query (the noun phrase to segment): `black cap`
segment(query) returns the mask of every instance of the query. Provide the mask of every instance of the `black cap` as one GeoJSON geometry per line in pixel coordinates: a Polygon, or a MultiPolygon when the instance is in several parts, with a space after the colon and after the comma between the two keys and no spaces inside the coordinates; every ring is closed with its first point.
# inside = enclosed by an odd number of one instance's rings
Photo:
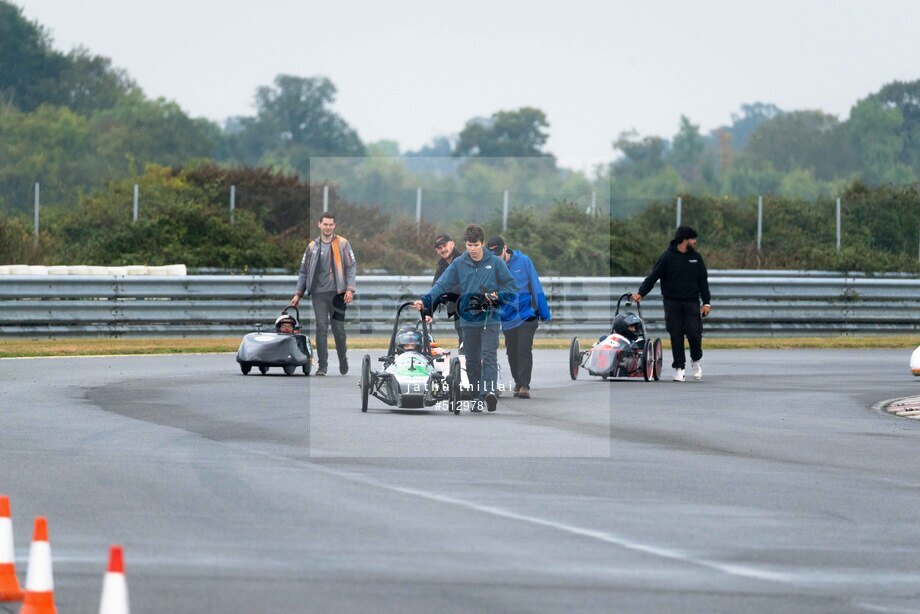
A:
{"type": "Polygon", "coordinates": [[[505,247],[505,243],[501,236],[492,236],[488,241],[486,245],[488,249],[497,255],[500,255],[505,247]]]}
{"type": "Polygon", "coordinates": [[[448,234],[444,233],[435,236],[434,247],[437,247],[450,241],[452,241],[448,234]]]}
{"type": "Polygon", "coordinates": [[[697,238],[698,236],[697,232],[691,227],[687,226],[681,226],[676,229],[674,240],[675,242],[679,243],[687,239],[697,238]]]}

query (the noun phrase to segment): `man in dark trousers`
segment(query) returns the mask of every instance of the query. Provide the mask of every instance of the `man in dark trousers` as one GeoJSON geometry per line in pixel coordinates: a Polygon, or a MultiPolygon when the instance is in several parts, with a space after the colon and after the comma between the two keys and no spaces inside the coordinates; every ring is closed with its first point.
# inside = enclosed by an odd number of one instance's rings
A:
{"type": "MultiPolygon", "coordinates": [[[[443,233],[436,236],[434,244],[435,249],[440,257],[436,267],[432,283],[433,284],[437,282],[447,268],[460,253],[456,248],[455,244],[448,234],[443,233]]],[[[457,296],[454,294],[448,296],[442,301],[446,309],[448,319],[453,319],[455,331],[458,339],[458,343],[462,343],[462,331],[456,305],[457,296]]]]}
{"type": "Polygon", "coordinates": [[[701,360],[702,356],[702,318],[709,315],[711,298],[708,283],[708,274],[702,256],[695,250],[698,236],[693,228],[686,226],[677,227],[674,238],[632,298],[637,302],[650,292],[656,281],[661,280],[661,293],[663,297],[666,327],[671,339],[674,374],[673,381],[685,382],[686,359],[684,345],[685,335],[690,347],[692,377],[697,380],[702,378],[701,360]]]}
{"type": "Polygon", "coordinates": [[[544,291],[534,266],[530,258],[519,250],[510,250],[501,236],[493,236],[487,243],[488,249],[494,254],[504,260],[514,278],[517,288],[515,299],[502,307],[501,319],[509,365],[514,382],[514,398],[531,399],[530,387],[533,361],[533,340],[540,321],[551,321],[551,315],[544,291]]]}
{"type": "Polygon", "coordinates": [[[468,381],[472,387],[473,411],[480,411],[483,402],[490,412],[495,411],[497,403],[497,351],[499,343],[500,309],[502,305],[514,299],[517,289],[514,279],[503,260],[484,249],[484,233],[482,228],[476,225],[469,225],[463,234],[467,252],[455,258],[432,288],[413,304],[428,320],[438,299],[447,293],[458,294],[457,307],[461,322],[468,381]]]}
{"type": "Polygon", "coordinates": [[[347,374],[348,370],[345,324],[345,314],[347,306],[354,298],[356,274],[356,263],[354,253],[346,237],[334,233],[336,227],[334,214],[324,211],[318,224],[321,235],[309,243],[304,253],[295,293],[291,301],[292,306],[297,307],[304,294],[310,295],[315,315],[315,337],[318,359],[317,377],[327,375],[328,358],[327,333],[330,323],[335,341],[340,373],[347,374]]]}

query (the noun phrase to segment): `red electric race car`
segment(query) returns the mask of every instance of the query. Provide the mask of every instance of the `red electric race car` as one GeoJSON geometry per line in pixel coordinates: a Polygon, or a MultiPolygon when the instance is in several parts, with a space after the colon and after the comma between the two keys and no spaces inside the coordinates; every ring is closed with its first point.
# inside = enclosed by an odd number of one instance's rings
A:
{"type": "Polygon", "coordinates": [[[637,313],[629,312],[621,313],[621,305],[625,308],[632,306],[631,295],[627,293],[619,297],[610,333],[599,338],[590,349],[582,351],[577,337],[572,339],[569,358],[570,376],[573,381],[578,378],[579,367],[587,370],[590,375],[601,377],[605,380],[611,377],[642,377],[647,381],[660,379],[662,366],[662,344],[660,338],[648,339],[639,303],[635,303],[637,313]]]}

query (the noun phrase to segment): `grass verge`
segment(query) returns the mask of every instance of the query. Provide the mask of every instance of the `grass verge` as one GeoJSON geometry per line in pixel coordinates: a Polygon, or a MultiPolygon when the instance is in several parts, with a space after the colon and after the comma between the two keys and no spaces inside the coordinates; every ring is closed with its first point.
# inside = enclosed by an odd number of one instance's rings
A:
{"type": "MultiPolygon", "coordinates": [[[[158,354],[197,353],[216,353],[237,352],[241,338],[128,338],[110,339],[106,338],[70,339],[0,339],[0,358],[27,357],[158,354]]],[[[920,343],[920,338],[910,335],[869,337],[863,336],[764,338],[705,338],[704,349],[880,349],[884,348],[913,349],[920,343]]],[[[382,350],[387,348],[388,339],[380,337],[351,337],[349,344],[351,349],[361,350],[365,349],[382,350]]],[[[568,349],[571,339],[536,339],[534,346],[540,349],[568,349]]],[[[589,347],[595,338],[580,337],[582,348],[589,347]]],[[[668,339],[662,339],[665,349],[669,348],[668,339]]]]}

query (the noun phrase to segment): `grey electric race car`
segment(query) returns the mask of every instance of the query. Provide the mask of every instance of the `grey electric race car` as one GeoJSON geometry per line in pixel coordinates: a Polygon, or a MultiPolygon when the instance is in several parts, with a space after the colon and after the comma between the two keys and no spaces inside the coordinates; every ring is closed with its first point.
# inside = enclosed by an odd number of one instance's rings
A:
{"type": "Polygon", "coordinates": [[[296,307],[287,306],[275,322],[275,332],[256,332],[245,335],[240,345],[236,359],[244,376],[248,374],[256,366],[263,375],[267,373],[270,367],[281,367],[286,375],[292,375],[298,367],[302,368],[304,375],[310,376],[312,364],[312,346],[309,337],[300,333],[300,324],[299,311],[296,307]],[[297,315],[293,316],[287,312],[292,308],[297,315]]]}

